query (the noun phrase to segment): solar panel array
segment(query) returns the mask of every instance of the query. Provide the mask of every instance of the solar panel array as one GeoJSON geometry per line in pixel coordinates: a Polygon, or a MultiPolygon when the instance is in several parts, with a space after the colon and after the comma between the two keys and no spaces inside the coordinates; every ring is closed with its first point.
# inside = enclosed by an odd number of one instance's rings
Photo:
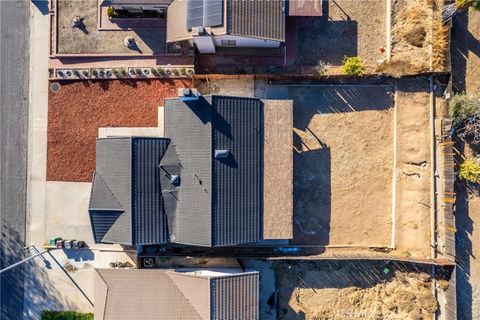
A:
{"type": "Polygon", "coordinates": [[[206,27],[211,27],[221,25],[223,24],[223,0],[187,0],[187,28],[190,29],[201,26],[206,27]]]}

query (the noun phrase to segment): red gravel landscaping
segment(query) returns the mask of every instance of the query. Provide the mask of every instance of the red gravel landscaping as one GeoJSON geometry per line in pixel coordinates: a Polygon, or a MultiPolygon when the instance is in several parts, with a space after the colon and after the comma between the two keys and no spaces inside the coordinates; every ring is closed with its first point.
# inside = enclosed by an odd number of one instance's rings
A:
{"type": "Polygon", "coordinates": [[[180,80],[151,80],[125,81],[117,80],[92,82],[92,81],[61,83],[61,89],[56,93],[49,92],[48,125],[47,176],[47,181],[67,181],[90,182],[95,168],[95,145],[99,127],[157,127],[157,107],[164,104],[164,98],[175,97],[177,93],[177,88],[191,86],[191,81],[186,79],[180,80]]]}

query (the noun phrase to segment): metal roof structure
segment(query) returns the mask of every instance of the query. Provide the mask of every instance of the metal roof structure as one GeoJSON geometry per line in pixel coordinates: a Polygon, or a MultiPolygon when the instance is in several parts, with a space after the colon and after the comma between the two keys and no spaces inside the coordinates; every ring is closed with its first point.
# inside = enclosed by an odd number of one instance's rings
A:
{"type": "Polygon", "coordinates": [[[191,29],[194,27],[210,27],[215,26],[222,25],[223,21],[223,0],[187,0],[187,29],[191,29]]]}
{"type": "Polygon", "coordinates": [[[94,281],[95,287],[94,295],[95,319],[110,320],[133,319],[154,320],[152,319],[181,320],[187,319],[212,320],[237,319],[254,320],[259,318],[259,272],[253,272],[208,276],[179,272],[172,270],[124,269],[95,269],[94,281]]]}
{"type": "Polygon", "coordinates": [[[214,35],[230,35],[251,38],[284,42],[285,40],[285,0],[210,0],[173,0],[167,12],[167,42],[173,42],[185,40],[193,38],[192,28],[197,27],[204,27],[209,28],[208,32],[214,35]]]}
{"type": "MultiPolygon", "coordinates": [[[[169,242],[210,247],[254,243],[264,239],[264,232],[270,240],[272,235],[282,239],[291,239],[291,228],[275,225],[270,221],[281,219],[283,225],[292,224],[291,160],[291,112],[291,103],[273,106],[259,99],[223,96],[201,96],[196,100],[184,101],[179,98],[165,100],[165,138],[103,138],[97,140],[97,167],[94,175],[89,210],[95,242],[136,245],[161,244],[169,242]],[[286,135],[267,134],[270,140],[269,152],[284,156],[283,169],[287,174],[278,175],[286,181],[265,179],[265,111],[270,109],[282,112],[267,111],[288,119],[282,127],[280,119],[274,120],[280,130],[286,128],[286,135]],[[288,185],[275,192],[282,198],[282,209],[275,206],[279,201],[263,189],[267,180],[269,185],[284,183],[288,185]],[[265,232],[264,217],[266,211],[269,228],[265,232]],[[271,204],[272,209],[264,210],[264,200],[271,204]],[[276,229],[275,233],[268,232],[272,226],[276,229]],[[278,149],[276,141],[283,140],[278,149]],[[278,219],[271,219],[273,213],[278,219]]],[[[275,169],[275,160],[268,154],[269,173],[275,169]]]]}

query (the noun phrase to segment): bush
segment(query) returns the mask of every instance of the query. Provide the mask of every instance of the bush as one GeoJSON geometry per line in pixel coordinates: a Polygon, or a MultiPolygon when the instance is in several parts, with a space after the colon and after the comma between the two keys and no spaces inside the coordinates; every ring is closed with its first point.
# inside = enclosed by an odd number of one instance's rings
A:
{"type": "Polygon", "coordinates": [[[41,315],[41,320],[92,320],[95,318],[94,317],[93,313],[79,313],[71,311],[43,311],[41,315]]]}
{"type": "Polygon", "coordinates": [[[342,69],[344,74],[349,75],[360,75],[364,73],[365,69],[364,63],[362,59],[358,57],[345,57],[343,61],[343,64],[342,69]]]}
{"type": "Polygon", "coordinates": [[[117,17],[118,14],[117,14],[116,10],[112,7],[108,7],[107,12],[107,16],[110,18],[117,17]]]}
{"type": "Polygon", "coordinates": [[[457,94],[452,97],[450,104],[449,110],[451,117],[457,120],[463,121],[472,116],[476,113],[480,111],[480,98],[475,96],[468,96],[465,94],[457,94]]]}
{"type": "Polygon", "coordinates": [[[473,8],[478,11],[480,11],[480,0],[475,0],[474,2],[473,0],[472,8],[473,8]]]}
{"type": "Polygon", "coordinates": [[[469,159],[470,160],[466,160],[460,165],[459,178],[467,182],[474,183],[480,183],[480,165],[475,160],[469,159]]]}

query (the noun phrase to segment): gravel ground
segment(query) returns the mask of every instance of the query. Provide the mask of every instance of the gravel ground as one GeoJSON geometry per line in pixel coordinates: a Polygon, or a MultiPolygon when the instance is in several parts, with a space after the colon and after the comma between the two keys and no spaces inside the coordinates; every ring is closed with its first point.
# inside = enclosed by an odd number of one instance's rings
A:
{"type": "Polygon", "coordinates": [[[142,127],[157,126],[157,115],[158,107],[163,105],[164,98],[176,96],[178,87],[190,87],[191,80],[149,80],[129,81],[111,80],[113,81],[63,82],[59,92],[49,94],[48,128],[47,181],[67,181],[90,182],[95,168],[95,144],[99,127],[142,127]]]}

